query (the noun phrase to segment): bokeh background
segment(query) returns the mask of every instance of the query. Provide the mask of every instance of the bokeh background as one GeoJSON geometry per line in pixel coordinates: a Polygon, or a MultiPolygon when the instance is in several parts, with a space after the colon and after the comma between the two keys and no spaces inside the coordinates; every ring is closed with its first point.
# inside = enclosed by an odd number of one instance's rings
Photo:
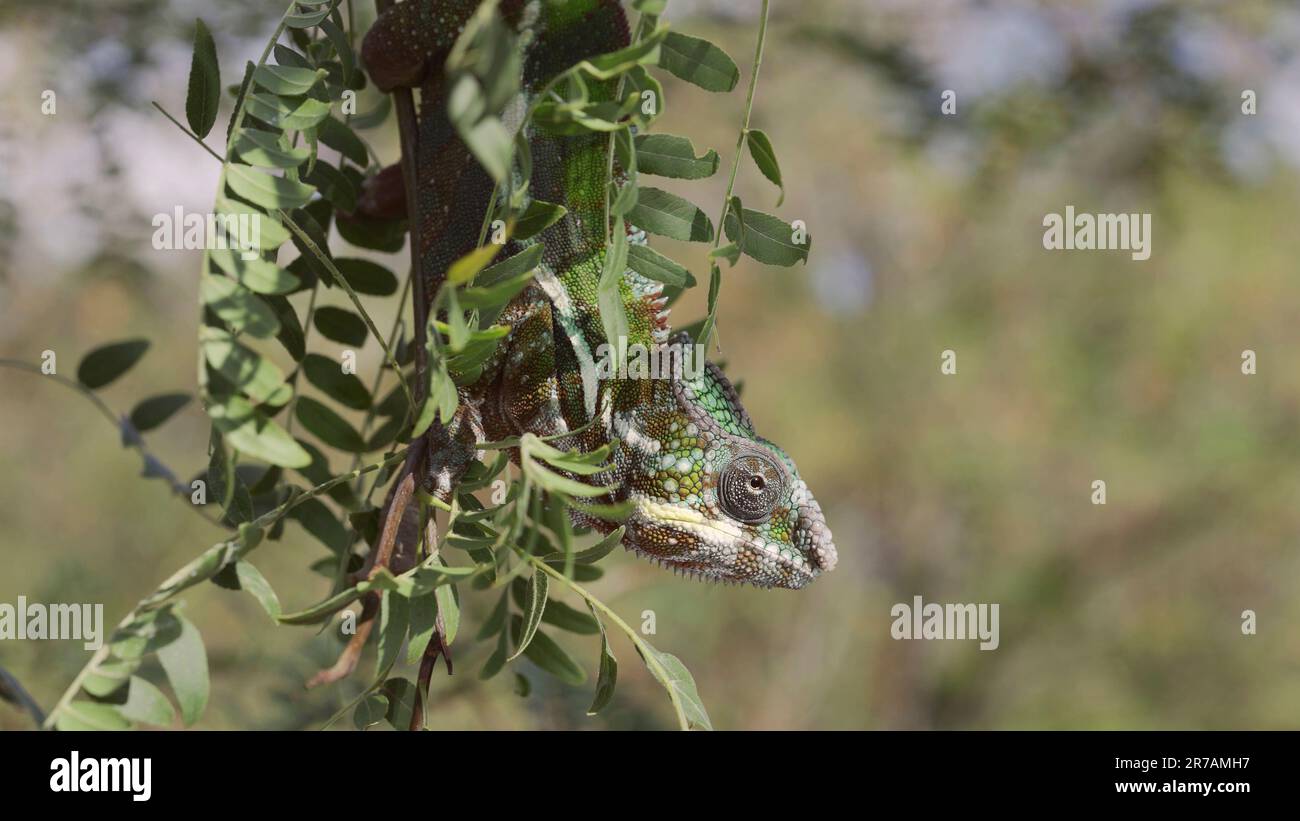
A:
{"type": "MultiPolygon", "coordinates": [[[[657,613],[656,645],[683,658],[718,728],[1293,728],[1300,724],[1300,412],[1299,323],[1300,11],[1287,2],[776,0],[752,123],[771,134],[787,180],[783,219],[805,219],[815,239],[807,268],[769,269],[747,259],[724,273],[720,325],[724,360],[761,432],[793,454],[835,531],[841,566],[804,591],[762,591],[689,582],[620,552],[592,589],[630,620],[657,613]],[[927,601],[1000,603],[1001,647],[982,653],[975,642],[891,641],[889,608],[918,594],[927,601]],[[1045,252],[1042,216],[1069,206],[1085,212],[1151,212],[1154,253],[1143,263],[1120,251],[1045,252]],[[956,91],[957,115],[939,114],[943,90],[956,91]],[[944,349],[957,352],[957,375],[939,373],[944,349]],[[1258,635],[1242,635],[1241,612],[1257,612],[1258,635]],[[1257,352],[1258,374],[1242,375],[1242,350],[1257,352]],[[1107,481],[1107,504],[1091,504],[1093,480],[1107,481]],[[1241,113],[1244,89],[1257,93],[1258,114],[1241,113]]],[[[194,388],[197,252],[152,250],[152,214],[210,208],[218,167],[149,105],[183,113],[193,19],[200,14],[216,34],[225,84],[260,50],[279,5],[241,0],[6,0],[0,25],[0,356],[36,361],[48,347],[68,374],[86,349],[131,335],[155,341],[143,364],[103,393],[120,413],[148,394],[194,388]],[[57,115],[40,114],[42,90],[57,91],[57,115]]],[[[0,601],[103,602],[109,624],[221,533],[140,474],[139,459],[84,399],[30,374],[0,370],[0,601]]],[[[272,624],[249,596],[206,585],[187,596],[187,612],[205,635],[214,680],[204,728],[318,728],[363,682],[308,693],[301,683],[339,650],[332,636],[272,624]]],[[[661,728],[673,725],[665,696],[619,637],[620,691],[605,715],[585,717],[591,695],[528,669],[534,692],[520,699],[508,675],[480,683],[475,674],[491,648],[471,641],[493,598],[468,594],[455,676],[434,678],[433,728],[661,728]]],[[[743,70],[740,90],[715,96],[666,78],[667,108],[659,127],[732,157],[756,30],[757,0],[672,1],[667,19],[726,48],[743,70]]],[[[324,551],[294,525],[252,556],[290,609],[320,599],[329,581],[304,569],[324,551]]],[[[0,642],[0,660],[48,708],[88,656],[78,642],[0,642]]],[[[194,405],[150,438],[150,446],[183,478],[205,464],[206,420],[194,405]]],[[[746,158],[737,191],[747,206],[771,211],[777,194],[746,158]]],[[[725,179],[667,186],[718,214],[725,179]]],[[[559,637],[594,674],[597,641],[559,637]]],[[[657,243],[702,274],[705,248],[657,243]]],[[[681,324],[703,315],[703,287],[673,310],[681,324]]],[[[385,160],[397,157],[394,131],[367,132],[385,160]]],[[[0,729],[25,726],[25,717],[0,704],[0,729]]],[[[362,370],[379,364],[374,341],[362,353],[362,370]]],[[[373,305],[382,327],[397,306],[373,305]]]]}

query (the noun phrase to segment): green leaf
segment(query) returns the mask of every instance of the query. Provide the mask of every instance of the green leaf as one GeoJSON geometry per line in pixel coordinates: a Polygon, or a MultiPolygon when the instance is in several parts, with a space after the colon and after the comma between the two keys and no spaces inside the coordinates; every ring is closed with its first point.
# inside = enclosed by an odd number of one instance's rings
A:
{"type": "Polygon", "coordinates": [[[389,703],[385,719],[396,729],[404,731],[409,729],[415,706],[419,697],[417,687],[406,679],[394,678],[386,681],[383,686],[382,691],[389,703]]]}
{"type": "Polygon", "coordinates": [[[130,729],[130,721],[122,715],[113,705],[83,701],[73,701],[63,707],[58,713],[55,726],[61,731],[111,731],[130,729]]]}
{"type": "Polygon", "coordinates": [[[175,711],[168,699],[156,686],[144,679],[134,675],[130,680],[130,687],[126,702],[118,708],[118,712],[126,718],[140,723],[163,727],[171,726],[175,719],[175,711]]]}
{"type": "Polygon", "coordinates": [[[659,27],[632,44],[616,51],[596,56],[580,62],[575,68],[582,70],[596,78],[604,80],[613,78],[641,64],[655,64],[659,59],[659,46],[667,32],[666,27],[659,27]]]}
{"type": "Polygon", "coordinates": [[[317,307],[313,317],[314,326],[324,336],[333,341],[355,347],[363,346],[367,338],[367,327],[364,321],[354,313],[346,309],[332,306],[317,307]]]}
{"type": "Polygon", "coordinates": [[[492,243],[476,248],[453,262],[447,270],[446,281],[454,285],[460,285],[470,281],[487,265],[492,261],[500,250],[502,246],[492,243]]]}
{"type": "Polygon", "coordinates": [[[660,49],[659,65],[679,78],[711,92],[729,92],[735,87],[739,79],[739,71],[734,61],[722,50],[708,41],[675,32],[669,32],[662,42],[660,49]]]}
{"type": "Polygon", "coordinates": [[[353,721],[356,729],[363,730],[375,725],[384,720],[389,708],[389,702],[386,696],[379,693],[370,693],[357,706],[353,715],[353,721]]]}
{"type": "Polygon", "coordinates": [[[285,66],[289,66],[303,68],[311,68],[311,62],[304,56],[290,47],[280,43],[276,43],[273,48],[273,54],[278,64],[285,66]]]}
{"type": "Polygon", "coordinates": [[[130,413],[130,420],[133,427],[140,432],[145,432],[159,427],[191,401],[192,397],[186,393],[170,393],[151,397],[142,401],[135,406],[130,413]]]}
{"type": "Polygon", "coordinates": [[[226,168],[226,180],[232,190],[240,197],[254,204],[270,209],[291,209],[307,204],[315,192],[313,187],[284,177],[274,176],[245,165],[233,164],[226,168]]]}
{"type": "Polygon", "coordinates": [[[184,617],[176,615],[181,624],[181,633],[177,639],[161,647],[158,651],[158,657],[180,705],[183,724],[191,727],[203,713],[209,697],[209,684],[207,658],[202,639],[196,627],[184,617]]]}
{"type": "Polygon", "coordinates": [[[313,536],[336,555],[342,554],[348,550],[352,543],[352,535],[333,512],[324,503],[317,499],[308,499],[300,502],[287,515],[296,520],[313,536]]]}
{"type": "Polygon", "coordinates": [[[422,658],[436,629],[438,612],[437,590],[410,598],[410,638],[406,655],[406,664],[415,664],[422,658]]]}
{"type": "Polygon", "coordinates": [[[499,119],[493,116],[486,116],[472,126],[458,129],[463,140],[474,156],[497,184],[503,182],[509,172],[513,150],[513,140],[510,132],[499,119]]]}
{"type": "Polygon", "coordinates": [[[481,271],[476,280],[476,287],[488,287],[504,281],[512,279],[526,273],[532,273],[540,262],[544,249],[544,245],[537,243],[510,257],[494,264],[481,271]]]}
{"type": "Polygon", "coordinates": [[[199,337],[204,356],[210,365],[256,402],[281,406],[293,396],[293,387],[286,383],[283,372],[269,360],[241,344],[225,331],[210,327],[201,327],[199,337]]]}
{"type": "MultiPolygon", "coordinates": [[[[493,652],[485,662],[479,673],[479,680],[487,680],[495,676],[505,666],[507,653],[507,633],[503,629],[499,635],[496,647],[493,652]]],[[[504,595],[502,601],[506,600],[504,595]]]]}
{"type": "MultiPolygon", "coordinates": [[[[606,556],[620,545],[625,532],[625,527],[619,526],[593,546],[574,554],[574,564],[593,564],[606,556]]],[[[558,561],[563,562],[557,557],[548,557],[548,564],[554,564],[558,561]]]]}
{"type": "Polygon", "coordinates": [[[546,608],[549,582],[548,576],[539,569],[535,569],[527,584],[523,605],[524,613],[522,624],[522,629],[516,637],[516,646],[514,652],[506,658],[506,662],[512,661],[525,652],[536,634],[546,608]]]}
{"type": "Polygon", "coordinates": [[[741,256],[741,249],[739,245],[735,243],[729,243],[727,244],[710,250],[707,255],[709,259],[726,259],[730,266],[734,266],[741,256]]]}
{"type": "Polygon", "coordinates": [[[611,213],[617,216],[626,216],[636,204],[639,192],[638,159],[637,145],[633,139],[631,129],[625,129],[614,133],[614,145],[616,158],[622,170],[622,181],[610,180],[612,195],[610,206],[611,213]]]}
{"type": "Polygon", "coordinates": [[[683,266],[646,245],[633,244],[628,247],[628,267],[646,278],[678,288],[687,288],[694,287],[696,282],[692,274],[683,266]]]}
{"type": "Polygon", "coordinates": [[[281,624],[302,625],[318,623],[326,620],[343,608],[355,601],[365,592],[357,588],[348,588],[322,601],[303,610],[281,615],[278,620],[281,624]]]}
{"type": "MultiPolygon", "coordinates": [[[[586,674],[582,667],[575,662],[570,655],[545,633],[539,630],[535,634],[527,646],[525,656],[540,668],[572,686],[579,686],[586,682],[586,674]]],[[[522,629],[523,621],[520,616],[513,616],[512,621],[512,632],[517,633],[522,629]]]]}
{"type": "Polygon", "coordinates": [[[280,247],[290,236],[289,231],[275,218],[256,208],[228,197],[222,192],[217,195],[216,210],[219,215],[242,218],[246,221],[256,220],[258,247],[263,251],[271,251],[280,247]]]}
{"type": "Polygon", "coordinates": [[[652,675],[666,688],[683,729],[712,729],[707,713],[698,693],[694,679],[679,659],[671,654],[659,651],[647,642],[642,642],[655,663],[651,663],[643,657],[652,675]]]}
{"type": "Polygon", "coordinates": [[[533,280],[533,271],[529,270],[511,279],[503,281],[489,287],[468,287],[462,290],[459,295],[459,302],[462,308],[468,309],[485,308],[503,306],[526,287],[533,280]]]}
{"type": "Polygon", "coordinates": [[[396,661],[402,645],[406,638],[410,621],[409,600],[395,592],[387,592],[381,599],[378,643],[377,670],[388,671],[396,661]]]}
{"type": "Polygon", "coordinates": [[[588,601],[588,606],[601,634],[601,653],[596,691],[592,703],[587,712],[588,715],[597,715],[611,700],[615,691],[617,680],[617,660],[612,651],[605,628],[592,604],[588,601]]]}
{"type": "MultiPolygon", "coordinates": [[[[339,26],[335,24],[333,20],[325,19],[320,25],[321,30],[327,35],[341,64],[344,86],[351,86],[355,63],[355,57],[347,36],[339,26]]],[[[389,100],[386,94],[384,99],[389,100]]]]}
{"type": "Polygon", "coordinates": [[[780,206],[784,198],[784,188],[779,164],[768,135],[764,131],[757,129],[750,129],[747,134],[747,143],[751,156],[763,175],[781,190],[776,205],[780,206]]]}
{"type": "Polygon", "coordinates": [[[628,337],[628,322],[620,288],[627,268],[628,248],[626,229],[623,218],[615,217],[610,246],[603,261],[602,273],[597,286],[597,298],[601,322],[608,342],[617,347],[619,341],[628,337]]]}
{"type": "Polygon", "coordinates": [[[341,363],[319,354],[311,353],[306,355],[302,361],[303,372],[309,382],[332,398],[349,408],[360,410],[368,409],[373,401],[369,391],[364,384],[355,374],[345,373],[341,363]]]}
{"type": "Polygon", "coordinates": [[[280,332],[281,326],[274,310],[251,291],[232,278],[205,273],[200,279],[199,290],[201,301],[228,325],[233,332],[260,338],[271,338],[280,332]]]}
{"type": "Polygon", "coordinates": [[[193,47],[186,102],[186,117],[192,131],[201,139],[207,136],[215,123],[220,97],[220,77],[218,59],[215,44],[210,32],[201,19],[196,19],[193,47]]]}
{"type": "Polygon", "coordinates": [[[295,407],[295,416],[304,427],[324,443],[347,452],[359,453],[366,451],[366,444],[358,432],[345,420],[325,405],[309,397],[300,396],[295,407]]]}
{"type": "Polygon", "coordinates": [[[537,467],[528,472],[529,477],[544,489],[556,493],[581,497],[593,497],[602,496],[610,491],[610,487],[589,485],[563,476],[541,467],[537,467]]]}
{"type": "Polygon", "coordinates": [[[567,213],[567,209],[562,205],[556,204],[534,199],[515,223],[512,235],[515,240],[524,240],[537,235],[561,219],[567,213]]]}
{"type": "Polygon", "coordinates": [[[207,411],[215,426],[225,437],[230,445],[243,453],[271,464],[289,468],[302,468],[312,464],[312,457],[282,427],[259,412],[246,400],[240,397],[227,397],[215,400],[208,405],[207,411]]]}
{"type": "Polygon", "coordinates": [[[422,435],[436,417],[444,424],[450,422],[455,413],[459,403],[456,387],[447,370],[446,364],[439,359],[435,367],[430,367],[430,388],[411,434],[412,438],[422,435]]]}
{"type": "Polygon", "coordinates": [[[710,149],[701,157],[697,157],[689,138],[668,134],[642,134],[635,138],[637,161],[639,170],[644,173],[682,179],[700,179],[712,176],[718,169],[719,157],[716,151],[710,149]]]}
{"type": "Polygon", "coordinates": [[[300,361],[305,354],[305,334],[293,307],[286,297],[279,295],[259,295],[259,299],[271,307],[280,323],[280,330],[275,337],[295,361],[300,361]]]}
{"type": "Polygon", "coordinates": [[[353,258],[340,258],[335,260],[336,266],[345,279],[357,293],[375,296],[390,296],[398,290],[398,281],[394,274],[383,266],[365,259],[353,258]]]}
{"type": "Polygon", "coordinates": [[[91,351],[82,358],[77,370],[78,381],[87,388],[98,389],[108,385],[126,372],[138,362],[149,348],[150,342],[144,339],[132,339],[99,347],[91,351]]]}
{"type": "Polygon", "coordinates": [[[637,96],[638,103],[634,115],[642,128],[647,125],[664,112],[664,96],[661,83],[655,78],[642,66],[637,66],[624,75],[627,85],[637,96]],[[649,111],[645,110],[648,104],[649,111]]]}
{"type": "MultiPolygon", "coordinates": [[[[318,11],[300,12],[290,14],[285,17],[285,23],[289,28],[303,29],[318,25],[329,15],[333,4],[322,4],[326,6],[318,11]]],[[[299,5],[318,5],[311,2],[300,2],[299,5]]]]}
{"type": "Polygon", "coordinates": [[[573,608],[559,601],[553,599],[548,601],[542,617],[542,621],[563,630],[583,635],[593,635],[600,631],[600,626],[597,620],[587,613],[573,608]]]}
{"type": "Polygon", "coordinates": [[[297,96],[307,94],[326,74],[326,70],[274,65],[261,65],[254,70],[253,80],[257,85],[277,95],[284,96],[297,96]]]}
{"type": "Polygon", "coordinates": [[[356,210],[359,193],[357,186],[351,177],[327,162],[318,160],[310,167],[310,171],[302,176],[302,181],[316,188],[320,194],[341,212],[350,213],[356,210]]]}
{"type": "Polygon", "coordinates": [[[82,683],[82,688],[90,695],[101,698],[109,696],[117,691],[128,682],[141,663],[139,659],[124,661],[105,661],[91,667],[82,683]]]}
{"type": "Polygon", "coordinates": [[[278,619],[282,611],[278,597],[269,583],[257,568],[247,561],[241,560],[235,564],[235,572],[241,589],[247,592],[255,598],[272,619],[278,619]]]}
{"type": "Polygon", "coordinates": [[[684,199],[668,192],[653,187],[640,187],[637,204],[629,214],[629,221],[638,227],[652,233],[683,241],[710,242],[713,238],[713,226],[701,209],[684,199]]]}
{"type": "Polygon", "coordinates": [[[443,584],[435,589],[435,597],[438,604],[438,611],[443,616],[444,636],[447,646],[451,644],[457,636],[460,619],[460,611],[458,602],[456,598],[454,584],[443,584]]]}
{"type": "Polygon", "coordinates": [[[244,259],[242,253],[231,249],[214,249],[209,252],[209,257],[220,269],[236,279],[246,288],[260,294],[280,294],[291,293],[298,289],[301,283],[297,277],[270,261],[257,257],[250,259],[244,259]]]}
{"type": "Polygon", "coordinates": [[[363,169],[368,165],[368,153],[365,145],[349,126],[331,116],[321,121],[319,128],[319,137],[321,142],[338,152],[352,162],[363,169]]]}
{"type": "MultiPolygon", "coordinates": [[[[747,208],[741,211],[744,226],[744,242],[738,243],[745,254],[762,263],[786,267],[806,261],[811,244],[811,235],[805,235],[803,244],[794,242],[795,228],[774,216],[747,208]]],[[[734,240],[740,227],[734,214],[728,213],[725,223],[725,229],[728,239],[734,240]]]]}
{"type": "Polygon", "coordinates": [[[283,168],[296,168],[311,157],[310,149],[302,147],[288,147],[283,145],[279,134],[255,129],[241,129],[236,138],[234,148],[243,162],[252,166],[283,168]]]}

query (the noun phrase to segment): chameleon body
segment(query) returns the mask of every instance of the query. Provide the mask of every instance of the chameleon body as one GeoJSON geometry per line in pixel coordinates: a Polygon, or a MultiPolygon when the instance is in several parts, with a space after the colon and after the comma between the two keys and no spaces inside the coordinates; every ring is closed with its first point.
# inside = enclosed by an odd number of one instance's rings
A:
{"type": "MultiPolygon", "coordinates": [[[[545,244],[533,282],[504,308],[496,322],[512,327],[474,385],[460,388],[460,409],[428,453],[426,486],[445,495],[474,455],[475,443],[528,433],[560,437],[552,445],[586,451],[612,444],[612,470],[580,480],[615,488],[608,500],[632,502],[623,542],[626,547],[669,568],[705,579],[798,589],[835,565],[837,555],[821,510],[786,453],[758,435],[727,378],[711,363],[692,369],[680,349],[690,347],[684,335],[671,336],[662,285],[626,270],[618,287],[628,323],[628,344],[662,353],[668,367],[654,378],[599,368],[605,337],[598,306],[597,287],[606,255],[605,191],[610,136],[598,132],[566,137],[536,131],[528,135],[532,154],[531,196],[566,206],[566,215],[531,241],[545,244]]],[[[494,187],[447,120],[444,66],[449,50],[478,3],[474,0],[406,0],[381,14],[363,43],[363,58],[378,88],[415,87],[421,91],[417,163],[418,209],[412,230],[430,296],[452,262],[474,248],[494,187]]],[[[578,61],[627,46],[630,32],[622,7],[612,0],[574,0],[567,2],[507,0],[499,6],[504,20],[527,33],[521,85],[526,96],[578,61]]],[[[588,83],[591,99],[614,99],[617,80],[588,83]]],[[[617,525],[574,511],[575,523],[609,533],[617,525]]],[[[644,242],[644,234],[629,226],[629,241],[644,242]]],[[[504,254],[524,247],[511,241],[504,254]]]]}

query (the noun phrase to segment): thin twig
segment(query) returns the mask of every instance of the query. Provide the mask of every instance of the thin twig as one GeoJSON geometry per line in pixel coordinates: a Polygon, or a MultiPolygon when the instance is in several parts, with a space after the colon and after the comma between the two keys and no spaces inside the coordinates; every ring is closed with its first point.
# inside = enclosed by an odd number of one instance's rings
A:
{"type": "MultiPolygon", "coordinates": [[[[38,366],[20,360],[1,358],[0,366],[25,371],[42,376],[75,391],[90,401],[120,434],[125,424],[129,424],[129,419],[119,418],[97,394],[78,382],[56,373],[45,374],[38,366]]],[[[163,468],[174,478],[177,474],[146,449],[137,431],[134,435],[123,437],[124,446],[138,451],[147,463],[151,462],[163,468]]],[[[211,524],[233,530],[207,514],[200,505],[188,504],[190,508],[211,524]]],[[[181,485],[172,485],[173,495],[188,499],[181,485]]]]}
{"type": "Polygon", "coordinates": [[[45,715],[39,704],[35,701],[16,678],[4,668],[0,666],[0,699],[16,704],[23,708],[33,719],[38,728],[45,722],[45,715]]]}

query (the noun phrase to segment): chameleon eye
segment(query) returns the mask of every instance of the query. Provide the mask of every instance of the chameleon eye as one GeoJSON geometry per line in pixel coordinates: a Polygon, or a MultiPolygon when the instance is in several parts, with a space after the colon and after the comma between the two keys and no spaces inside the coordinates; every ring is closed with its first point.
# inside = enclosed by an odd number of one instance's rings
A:
{"type": "Polygon", "coordinates": [[[757,454],[747,454],[736,458],[723,469],[719,482],[719,500],[722,507],[729,516],[741,522],[756,523],[766,520],[771,514],[780,496],[783,482],[781,470],[772,460],[757,454]]]}

